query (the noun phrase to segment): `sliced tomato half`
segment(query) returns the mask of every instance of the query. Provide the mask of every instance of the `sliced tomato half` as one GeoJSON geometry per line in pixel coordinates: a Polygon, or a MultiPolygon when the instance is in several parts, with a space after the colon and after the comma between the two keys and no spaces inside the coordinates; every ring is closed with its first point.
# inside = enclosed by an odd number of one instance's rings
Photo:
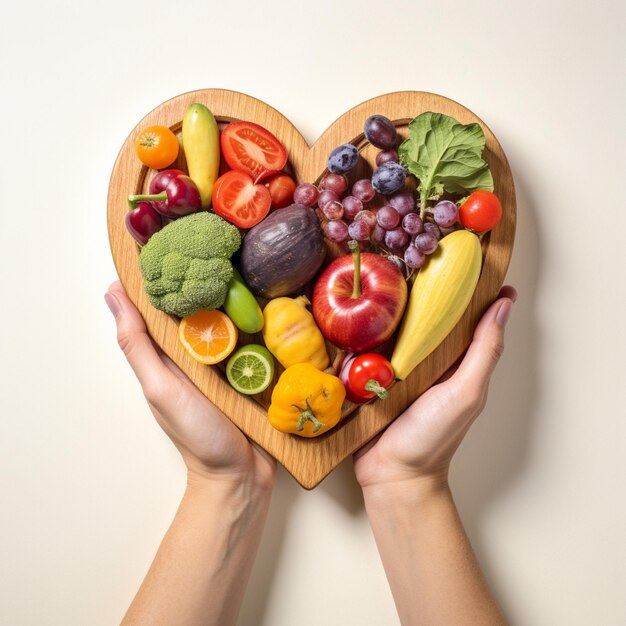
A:
{"type": "Polygon", "coordinates": [[[212,194],[212,205],[213,211],[239,228],[248,229],[259,223],[269,212],[272,202],[270,193],[267,187],[261,184],[255,184],[248,174],[235,170],[231,170],[222,175],[215,183],[212,194]]]}
{"type": "Polygon", "coordinates": [[[251,122],[239,121],[228,124],[221,134],[220,140],[223,157],[231,168],[249,174],[255,183],[261,180],[272,173],[283,169],[287,161],[287,153],[285,148],[273,134],[261,126],[251,122]]]}

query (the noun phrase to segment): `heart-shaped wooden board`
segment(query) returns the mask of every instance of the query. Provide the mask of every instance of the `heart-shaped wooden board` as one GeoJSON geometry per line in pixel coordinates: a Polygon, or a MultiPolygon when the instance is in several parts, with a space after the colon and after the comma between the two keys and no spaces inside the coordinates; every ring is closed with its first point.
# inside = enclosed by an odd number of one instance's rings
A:
{"type": "MultiPolygon", "coordinates": [[[[504,279],[512,251],[515,230],[516,208],[513,179],[503,150],[490,129],[469,110],[452,100],[431,93],[408,91],[391,93],[368,100],[351,109],[334,122],[311,147],[289,120],[267,104],[241,93],[218,89],[208,89],[185,93],[162,104],[147,115],[130,134],[123,145],[113,169],[108,196],[108,229],[113,258],[120,278],[129,296],[145,318],[148,330],[167,355],[186,373],[196,386],[248,436],[275,457],[304,488],[312,489],[343,460],[387,426],[442,375],[460,356],[468,346],[479,318],[498,293],[504,279]],[[138,247],[125,228],[124,221],[129,193],[142,193],[147,187],[149,170],[140,163],[134,152],[134,139],[139,129],[154,124],[164,125],[179,133],[185,108],[193,102],[203,103],[212,111],[221,126],[233,120],[244,120],[258,123],[273,132],[288,150],[290,170],[298,182],[315,182],[324,174],[329,153],[338,145],[351,142],[359,148],[363,159],[361,175],[371,172],[377,150],[363,138],[364,119],[373,114],[382,114],[393,120],[401,137],[406,137],[408,122],[420,113],[431,111],[447,114],[464,123],[479,122],[487,138],[484,157],[489,164],[504,212],[500,224],[483,239],[483,266],[479,282],[468,310],[446,340],[403,381],[395,384],[386,400],[344,410],[344,417],[338,426],[320,437],[309,439],[282,433],[270,426],[267,417],[271,388],[255,399],[241,394],[230,387],[221,367],[201,365],[191,358],[178,341],[178,319],[152,308],[144,291],[142,278],[138,268],[138,247]]],[[[184,154],[174,166],[184,168],[184,154]]],[[[246,343],[254,338],[242,335],[239,342],[246,343]]]]}

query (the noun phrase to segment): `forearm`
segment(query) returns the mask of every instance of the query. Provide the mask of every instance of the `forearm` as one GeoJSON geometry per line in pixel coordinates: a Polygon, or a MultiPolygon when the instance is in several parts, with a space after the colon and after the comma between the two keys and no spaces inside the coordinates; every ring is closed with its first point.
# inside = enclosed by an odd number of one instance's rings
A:
{"type": "Polygon", "coordinates": [[[188,486],[175,517],[159,548],[153,563],[123,621],[122,625],[212,625],[227,626],[236,622],[246,586],[261,537],[269,506],[271,492],[244,484],[234,485],[229,482],[196,478],[189,481],[188,486]]]}
{"type": "Polygon", "coordinates": [[[493,626],[506,623],[486,584],[458,515],[449,489],[444,482],[423,481],[406,481],[398,485],[365,487],[364,492],[366,508],[402,625],[460,624],[493,626]]]}

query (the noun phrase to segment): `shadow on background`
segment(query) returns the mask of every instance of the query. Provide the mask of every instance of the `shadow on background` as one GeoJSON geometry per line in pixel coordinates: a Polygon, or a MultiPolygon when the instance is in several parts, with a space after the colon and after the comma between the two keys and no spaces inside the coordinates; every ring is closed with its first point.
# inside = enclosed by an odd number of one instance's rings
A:
{"type": "Polygon", "coordinates": [[[517,213],[518,217],[516,237],[511,267],[507,276],[507,284],[512,284],[518,289],[518,299],[514,307],[505,339],[505,358],[496,371],[490,389],[487,406],[470,430],[454,459],[451,470],[451,485],[463,522],[490,586],[498,599],[506,596],[505,590],[498,588],[498,580],[489,557],[491,550],[483,522],[491,503],[503,495],[521,473],[527,461],[535,418],[536,400],[541,392],[541,384],[537,363],[537,355],[541,340],[536,321],[537,282],[542,261],[542,243],[538,227],[537,207],[520,169],[520,175],[516,177],[517,213]]]}
{"type": "MultiPolygon", "coordinates": [[[[297,504],[298,499],[310,497],[309,493],[300,486],[286,470],[279,468],[270,510],[262,541],[246,592],[238,622],[241,626],[245,626],[262,623],[277,568],[281,558],[284,541],[290,521],[291,511],[297,504]]],[[[340,504],[353,516],[359,515],[364,510],[362,494],[354,475],[351,455],[333,471],[316,489],[324,491],[340,504]]]]}
{"type": "Polygon", "coordinates": [[[283,544],[290,518],[290,513],[298,497],[306,494],[300,485],[283,468],[279,467],[270,509],[261,544],[255,562],[237,624],[243,625],[250,625],[262,623],[262,617],[266,612],[267,603],[279,561],[281,557],[283,544]]]}
{"type": "Polygon", "coordinates": [[[364,504],[361,489],[355,477],[352,456],[350,454],[317,488],[323,491],[332,498],[354,517],[358,516],[364,512],[364,504]]]}

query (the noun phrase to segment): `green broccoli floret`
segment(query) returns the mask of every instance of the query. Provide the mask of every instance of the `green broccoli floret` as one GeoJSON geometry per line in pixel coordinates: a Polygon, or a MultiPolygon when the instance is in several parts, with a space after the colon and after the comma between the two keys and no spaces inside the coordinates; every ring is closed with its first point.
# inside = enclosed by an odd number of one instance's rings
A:
{"type": "Polygon", "coordinates": [[[233,267],[229,259],[240,248],[241,238],[238,228],[216,215],[205,212],[200,212],[177,219],[152,236],[140,252],[139,267],[144,279],[144,287],[153,306],[158,309],[182,317],[187,316],[203,309],[214,309],[222,306],[226,298],[229,283],[233,275],[233,267]]]}

